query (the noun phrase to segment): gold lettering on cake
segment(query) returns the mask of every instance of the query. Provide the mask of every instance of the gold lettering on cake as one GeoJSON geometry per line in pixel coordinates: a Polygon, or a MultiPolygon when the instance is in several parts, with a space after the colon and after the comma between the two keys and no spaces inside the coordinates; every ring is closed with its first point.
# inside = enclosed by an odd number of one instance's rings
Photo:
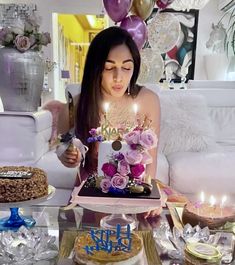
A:
{"type": "Polygon", "coordinates": [[[109,127],[109,124],[105,123],[107,124],[102,124],[101,127],[101,132],[102,136],[106,139],[104,140],[111,140],[116,139],[120,136],[121,132],[121,129],[116,128],[112,127],[109,127]]]}

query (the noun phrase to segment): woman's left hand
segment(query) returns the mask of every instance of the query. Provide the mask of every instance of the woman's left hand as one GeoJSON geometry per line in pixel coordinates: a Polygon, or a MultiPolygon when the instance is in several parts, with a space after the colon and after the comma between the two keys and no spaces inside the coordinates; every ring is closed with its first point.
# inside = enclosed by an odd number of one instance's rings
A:
{"type": "Polygon", "coordinates": [[[146,219],[149,217],[155,217],[160,215],[162,211],[162,207],[159,207],[155,209],[148,212],[143,213],[143,217],[146,219]]]}

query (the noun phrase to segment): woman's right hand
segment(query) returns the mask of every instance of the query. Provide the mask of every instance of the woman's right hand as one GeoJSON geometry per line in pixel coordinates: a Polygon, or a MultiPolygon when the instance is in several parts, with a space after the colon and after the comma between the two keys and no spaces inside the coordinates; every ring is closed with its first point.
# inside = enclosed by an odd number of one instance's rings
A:
{"type": "Polygon", "coordinates": [[[59,159],[63,165],[70,168],[74,168],[74,167],[78,166],[81,161],[81,154],[79,150],[74,146],[70,146],[61,156],[58,156],[59,159]]]}

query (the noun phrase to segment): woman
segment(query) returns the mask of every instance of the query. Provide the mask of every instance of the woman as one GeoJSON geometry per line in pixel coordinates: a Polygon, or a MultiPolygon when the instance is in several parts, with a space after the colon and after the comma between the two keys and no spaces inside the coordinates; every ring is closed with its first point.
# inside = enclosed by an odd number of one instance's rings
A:
{"type": "MultiPolygon", "coordinates": [[[[93,143],[87,144],[86,140],[89,136],[89,130],[100,126],[104,118],[103,106],[104,102],[109,102],[110,106],[108,115],[109,121],[113,127],[124,126],[127,121],[131,123],[135,122],[136,117],[133,111],[133,104],[137,104],[138,108],[138,117],[146,116],[151,122],[151,127],[159,137],[160,115],[160,106],[158,96],[149,90],[136,84],[140,68],[140,55],[137,46],[127,31],[118,27],[110,27],[97,34],[90,45],[86,60],[83,78],[81,86],[81,93],[76,103],[77,114],[75,121],[76,135],[83,143],[89,147],[84,168],[81,168],[81,174],[83,179],[90,173],[97,169],[97,143],[93,143]]],[[[60,161],[67,167],[76,167],[80,162],[81,158],[80,151],[76,150],[68,150],[59,157],[60,161]]],[[[148,174],[154,178],[156,174],[157,162],[157,149],[155,148],[150,151],[153,161],[146,169],[148,174]]],[[[59,132],[63,133],[69,131],[68,115],[64,113],[59,116],[59,122],[64,125],[59,127],[59,132]]],[[[155,215],[158,211],[153,211],[150,215],[155,215]]]]}

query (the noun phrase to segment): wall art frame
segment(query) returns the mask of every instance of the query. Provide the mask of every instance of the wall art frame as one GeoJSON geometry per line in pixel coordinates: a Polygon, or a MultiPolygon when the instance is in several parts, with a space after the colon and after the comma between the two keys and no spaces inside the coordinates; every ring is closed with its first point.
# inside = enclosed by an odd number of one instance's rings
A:
{"type": "MultiPolygon", "coordinates": [[[[188,82],[189,79],[193,80],[194,78],[195,63],[196,53],[197,37],[198,23],[198,19],[199,11],[194,9],[187,11],[176,11],[173,9],[166,9],[160,12],[166,12],[170,13],[174,15],[178,18],[180,25],[180,36],[174,48],[167,52],[161,54],[163,58],[164,62],[164,72],[161,78],[160,82],[166,80],[177,83],[184,82],[188,82]]],[[[151,23],[151,19],[156,15],[157,16],[159,15],[157,7],[153,11],[153,12],[146,22],[147,24],[151,23]]],[[[151,47],[147,42],[144,48],[151,47]]]]}

